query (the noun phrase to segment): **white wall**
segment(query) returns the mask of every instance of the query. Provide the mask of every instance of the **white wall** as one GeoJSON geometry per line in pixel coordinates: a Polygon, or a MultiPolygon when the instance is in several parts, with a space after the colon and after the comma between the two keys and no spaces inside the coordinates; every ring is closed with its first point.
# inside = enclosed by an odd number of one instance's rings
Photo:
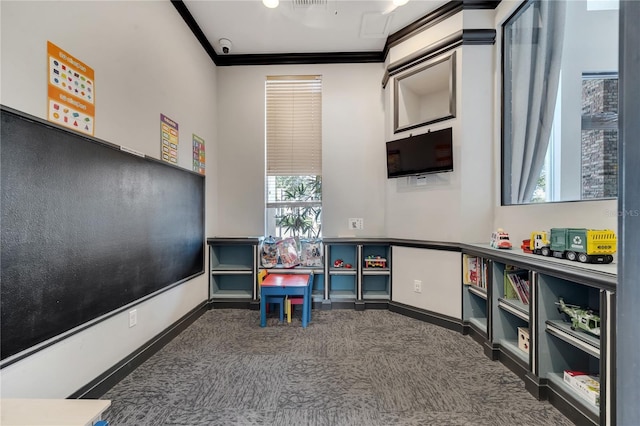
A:
{"type": "MultiPolygon", "coordinates": [[[[29,2],[0,1],[1,18],[1,104],[46,119],[47,97],[47,40],[52,42],[93,68],[95,72],[96,125],[95,137],[131,148],[158,159],[160,148],[160,112],[179,122],[180,136],[179,165],[191,169],[191,134],[195,133],[206,140],[207,156],[207,216],[215,204],[215,169],[216,105],[215,67],[171,3],[166,1],[128,2],[29,2]]],[[[139,325],[128,329],[128,312],[121,313],[33,355],[2,369],[0,375],[3,397],[62,398],[70,395],[131,353],[208,298],[207,275],[205,274],[136,306],[139,325]]],[[[208,229],[213,220],[207,217],[208,229]]]]}
{"type": "MultiPolygon", "coordinates": [[[[389,237],[456,242],[476,242],[491,233],[494,194],[492,190],[493,132],[493,46],[464,46],[455,49],[456,61],[456,118],[399,133],[393,134],[393,96],[395,76],[390,79],[386,89],[386,104],[387,124],[385,133],[387,140],[396,139],[449,127],[453,127],[454,171],[450,173],[441,173],[427,177],[425,185],[417,185],[415,178],[405,177],[387,180],[386,217],[387,233],[389,237]]],[[[463,29],[463,13],[461,12],[392,48],[390,54],[396,62],[463,29]]],[[[491,15],[486,11],[476,14],[465,11],[465,20],[476,26],[484,22],[485,28],[492,24],[491,15]]],[[[448,52],[441,56],[423,64],[439,60],[443,56],[452,54],[448,52]]]]}
{"type": "Polygon", "coordinates": [[[445,315],[453,318],[462,319],[462,297],[461,256],[459,252],[454,252],[393,246],[393,261],[392,282],[393,288],[392,297],[393,301],[445,315]],[[421,293],[414,292],[414,284],[416,280],[421,281],[421,293]]]}
{"type": "MultiPolygon", "coordinates": [[[[528,237],[531,231],[538,230],[547,230],[553,227],[584,227],[594,229],[617,229],[617,200],[610,200],[552,203],[512,206],[500,206],[501,180],[500,156],[501,102],[501,59],[499,47],[502,43],[501,36],[502,25],[522,2],[514,0],[503,0],[496,9],[495,26],[497,31],[494,84],[495,89],[494,96],[494,135],[494,162],[495,166],[493,175],[494,191],[496,195],[493,228],[501,227],[508,231],[515,246],[519,246],[519,241],[528,237]]],[[[613,48],[617,53],[617,47],[613,48]]],[[[487,242],[487,239],[479,242],[487,242]]]]}
{"type": "Polygon", "coordinates": [[[266,75],[322,75],[323,93],[322,127],[323,151],[323,236],[332,237],[350,234],[357,236],[385,236],[384,219],[384,186],[386,178],[386,162],[384,140],[384,119],[381,83],[383,72],[382,64],[371,64],[220,67],[218,71],[218,137],[220,144],[217,158],[219,171],[218,190],[218,203],[219,215],[214,233],[218,236],[251,235],[264,235],[265,114],[264,87],[266,75]],[[352,231],[347,230],[348,218],[364,218],[364,230],[352,231]]]}
{"type": "Polygon", "coordinates": [[[478,46],[463,46],[463,53],[460,63],[462,74],[460,111],[461,163],[460,172],[462,185],[460,193],[461,203],[457,225],[460,235],[458,241],[476,243],[491,235],[496,193],[492,191],[493,175],[496,165],[493,161],[494,150],[500,147],[494,143],[500,138],[500,132],[495,133],[492,126],[494,115],[496,114],[492,100],[493,88],[493,60],[497,46],[482,45],[478,46]]]}
{"type": "MultiPolygon", "coordinates": [[[[390,125],[385,128],[386,141],[393,140],[450,127],[453,127],[453,146],[454,172],[436,174],[428,176],[425,185],[418,185],[414,177],[402,177],[386,180],[386,225],[387,235],[394,238],[401,238],[448,241],[459,241],[459,236],[456,217],[460,209],[460,181],[461,155],[460,122],[459,113],[455,118],[442,122],[393,134],[393,127],[395,76],[390,78],[385,91],[387,121],[390,125]]],[[[460,92],[459,87],[461,75],[460,56],[460,47],[455,51],[458,60],[456,64],[456,82],[457,86],[456,103],[460,105],[460,92]]],[[[432,61],[424,62],[425,65],[441,59],[437,58],[432,61]]],[[[414,49],[418,50],[420,46],[416,45],[414,49]]],[[[411,39],[404,43],[411,43],[411,39]]]]}
{"type": "MultiPolygon", "coordinates": [[[[388,140],[448,127],[453,127],[454,171],[427,176],[426,185],[417,185],[416,179],[407,177],[387,180],[386,212],[387,235],[391,237],[452,242],[479,242],[491,234],[495,198],[493,188],[494,128],[493,74],[495,46],[476,46],[464,45],[453,50],[456,56],[456,118],[393,135],[393,104],[394,76],[390,79],[386,92],[386,136],[388,140]]],[[[458,319],[462,318],[462,295],[460,253],[401,247],[393,247],[393,301],[458,319]],[[415,279],[422,281],[422,294],[414,291],[415,279]]],[[[493,24],[493,11],[465,11],[409,39],[390,51],[394,61],[420,50],[465,28],[490,28],[493,24]]]]}

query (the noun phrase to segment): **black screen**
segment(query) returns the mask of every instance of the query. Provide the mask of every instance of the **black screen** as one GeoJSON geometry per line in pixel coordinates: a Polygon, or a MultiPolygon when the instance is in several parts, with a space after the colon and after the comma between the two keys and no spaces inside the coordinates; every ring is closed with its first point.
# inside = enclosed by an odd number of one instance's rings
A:
{"type": "Polygon", "coordinates": [[[4,359],[126,305],[145,296],[203,272],[204,268],[204,177],[180,168],[123,152],[113,145],[71,132],[3,107],[2,111],[0,148],[1,172],[1,355],[4,359]]]}
{"type": "Polygon", "coordinates": [[[387,164],[388,178],[400,177],[401,176],[453,171],[452,127],[444,129],[393,141],[387,142],[386,146],[387,156],[387,164]]]}

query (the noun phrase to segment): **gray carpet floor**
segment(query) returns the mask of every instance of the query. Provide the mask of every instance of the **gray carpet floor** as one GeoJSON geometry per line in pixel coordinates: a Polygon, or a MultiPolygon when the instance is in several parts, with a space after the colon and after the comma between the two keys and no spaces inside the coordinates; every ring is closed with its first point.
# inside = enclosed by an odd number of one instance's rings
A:
{"type": "Polygon", "coordinates": [[[259,328],[259,312],[247,310],[210,310],[103,396],[112,400],[112,407],[104,414],[111,426],[132,425],[297,425],[364,425],[368,426],[409,425],[509,425],[572,425],[570,421],[547,402],[537,400],[526,391],[521,380],[500,363],[489,360],[483,353],[481,346],[468,336],[385,310],[354,311],[350,310],[313,311],[312,323],[305,330],[301,326],[299,313],[290,325],[269,317],[267,328],[259,328]]]}

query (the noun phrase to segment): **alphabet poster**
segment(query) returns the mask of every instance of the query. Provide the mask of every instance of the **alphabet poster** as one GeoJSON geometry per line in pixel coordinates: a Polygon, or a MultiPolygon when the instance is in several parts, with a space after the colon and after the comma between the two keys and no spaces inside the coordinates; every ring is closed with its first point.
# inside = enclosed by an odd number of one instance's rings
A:
{"type": "Polygon", "coordinates": [[[205,174],[205,144],[203,139],[194,134],[193,135],[193,171],[197,172],[203,175],[205,174]]]}
{"type": "Polygon", "coordinates": [[[163,114],[160,114],[161,122],[161,157],[163,161],[177,165],[178,159],[178,145],[179,141],[178,124],[163,114]]]}
{"type": "Polygon", "coordinates": [[[48,65],[48,120],[55,123],[78,131],[93,136],[95,125],[95,93],[94,70],[54,44],[48,41],[47,45],[48,65]]]}

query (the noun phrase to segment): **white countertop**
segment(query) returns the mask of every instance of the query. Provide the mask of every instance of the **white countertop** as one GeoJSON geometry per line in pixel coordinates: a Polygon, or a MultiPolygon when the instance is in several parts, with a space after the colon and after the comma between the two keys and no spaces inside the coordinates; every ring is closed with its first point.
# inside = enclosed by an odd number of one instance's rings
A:
{"type": "Polygon", "coordinates": [[[91,425],[96,421],[100,420],[102,414],[111,404],[111,400],[69,399],[0,399],[0,426],[80,426],[91,425]]]}

